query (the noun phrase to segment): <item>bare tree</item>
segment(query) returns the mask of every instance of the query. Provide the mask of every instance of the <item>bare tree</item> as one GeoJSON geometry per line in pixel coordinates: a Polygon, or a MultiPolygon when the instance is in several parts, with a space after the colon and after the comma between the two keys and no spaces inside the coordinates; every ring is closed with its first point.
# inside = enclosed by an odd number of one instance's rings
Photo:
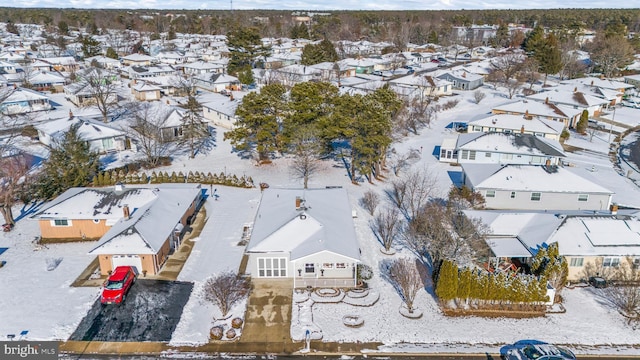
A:
{"type": "Polygon", "coordinates": [[[371,190],[367,190],[364,194],[360,201],[362,207],[369,212],[370,215],[373,215],[377,206],[378,205],[380,200],[379,195],[375,192],[371,190]]]}
{"type": "Polygon", "coordinates": [[[435,174],[430,171],[430,168],[426,167],[424,169],[415,171],[409,173],[402,179],[392,182],[392,189],[387,192],[394,205],[398,207],[402,214],[409,220],[415,217],[418,212],[426,205],[428,201],[434,194],[437,182],[437,178],[435,174]]]}
{"type": "Polygon", "coordinates": [[[249,294],[250,288],[250,283],[248,279],[230,271],[227,271],[206,280],[204,287],[204,299],[219,307],[223,319],[227,315],[234,305],[245,298],[249,294]]]}
{"type": "Polygon", "coordinates": [[[116,92],[117,84],[116,80],[117,76],[107,70],[98,68],[90,68],[81,75],[82,81],[86,81],[90,93],[94,101],[96,106],[100,112],[105,123],[108,122],[108,113],[117,103],[118,98],[116,92]]]}
{"type": "Polygon", "coordinates": [[[420,151],[412,149],[405,153],[399,153],[394,147],[389,153],[387,163],[391,168],[395,176],[399,176],[403,171],[409,167],[411,163],[420,159],[420,151]]]}
{"type": "Polygon", "coordinates": [[[407,243],[412,250],[421,256],[425,256],[432,270],[432,275],[436,277],[438,269],[442,260],[446,258],[451,258],[451,254],[455,252],[455,248],[452,229],[447,224],[447,214],[445,206],[437,202],[431,202],[420,210],[415,217],[409,220],[404,230],[403,235],[407,243]]]}
{"type": "Polygon", "coordinates": [[[394,261],[389,268],[389,274],[394,286],[399,292],[410,314],[415,310],[414,305],[415,298],[419,290],[423,288],[424,285],[416,266],[416,260],[408,258],[402,258],[394,261]]]}
{"type": "Polygon", "coordinates": [[[491,69],[495,72],[501,74],[501,79],[504,84],[508,84],[511,79],[515,78],[517,73],[520,71],[522,64],[524,60],[524,55],[519,53],[511,52],[504,55],[495,58],[491,60],[491,69]]]}
{"type": "Polygon", "coordinates": [[[485,93],[481,90],[479,89],[475,91],[473,95],[474,95],[474,100],[476,104],[478,104],[486,97],[486,93],[485,93]]]}
{"type": "Polygon", "coordinates": [[[378,212],[371,222],[371,227],[374,233],[381,243],[386,251],[390,251],[393,244],[400,232],[401,228],[401,223],[398,218],[399,214],[397,208],[386,207],[378,212]]]}
{"type": "Polygon", "coordinates": [[[123,129],[127,134],[135,143],[140,151],[145,155],[147,166],[152,168],[158,166],[163,157],[167,156],[172,144],[162,140],[160,132],[167,120],[170,109],[160,104],[146,103],[135,103],[129,104],[129,106],[132,117],[127,128],[123,129]]]}
{"type": "Polygon", "coordinates": [[[608,78],[614,75],[633,61],[633,56],[634,52],[633,48],[627,39],[623,36],[619,35],[606,37],[608,36],[599,32],[595,39],[587,47],[591,54],[591,58],[603,74],[608,78]]]}
{"type": "Polygon", "coordinates": [[[12,211],[12,207],[15,203],[22,188],[20,182],[27,183],[26,177],[30,168],[31,156],[26,154],[20,153],[0,159],[0,213],[2,213],[4,224],[8,224],[12,228],[15,222],[12,211]]]}
{"type": "Polygon", "coordinates": [[[515,94],[521,89],[523,83],[520,77],[518,75],[518,77],[511,79],[507,82],[503,83],[508,92],[508,96],[511,100],[515,94]]]}
{"type": "Polygon", "coordinates": [[[540,78],[540,74],[538,71],[539,65],[536,59],[532,57],[528,57],[522,64],[521,71],[520,73],[525,82],[529,84],[529,90],[531,90],[533,86],[540,78]]]}
{"type": "Polygon", "coordinates": [[[315,131],[306,127],[297,131],[293,140],[293,150],[294,157],[290,167],[290,171],[295,178],[303,180],[303,187],[308,189],[308,181],[312,178],[321,170],[320,155],[322,150],[322,146],[315,131]]]}
{"type": "Polygon", "coordinates": [[[632,257],[626,257],[625,259],[616,270],[615,279],[619,282],[605,289],[605,293],[610,301],[619,312],[626,318],[628,323],[635,325],[640,322],[640,268],[633,261],[632,257]]]}

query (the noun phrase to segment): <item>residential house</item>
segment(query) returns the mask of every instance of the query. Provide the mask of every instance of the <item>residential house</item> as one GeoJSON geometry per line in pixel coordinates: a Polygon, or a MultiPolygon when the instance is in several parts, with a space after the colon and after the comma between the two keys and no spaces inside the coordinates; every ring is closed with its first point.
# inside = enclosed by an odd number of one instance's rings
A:
{"type": "Polygon", "coordinates": [[[147,55],[141,54],[132,54],[125,56],[121,58],[122,64],[126,66],[148,66],[157,60],[155,58],[147,55]]]}
{"type": "Polygon", "coordinates": [[[52,120],[36,125],[35,127],[38,133],[39,141],[45,145],[50,146],[61,141],[72,126],[76,126],[79,138],[87,142],[92,150],[101,153],[105,153],[125,150],[129,148],[129,142],[124,131],[107,125],[100,121],[96,121],[90,118],[72,116],[59,119],[52,120]]]}
{"type": "Polygon", "coordinates": [[[223,73],[224,67],[220,64],[213,63],[204,61],[196,61],[198,62],[188,63],[182,65],[183,72],[187,75],[200,75],[210,73],[223,73]]]}
{"type": "Polygon", "coordinates": [[[543,137],[552,140],[559,141],[562,133],[565,127],[564,122],[554,121],[539,117],[530,115],[526,112],[525,115],[512,115],[503,113],[499,114],[486,116],[486,115],[479,119],[467,122],[467,132],[471,133],[480,132],[518,133],[531,134],[539,137],[543,137]]]}
{"type": "Polygon", "coordinates": [[[469,164],[462,164],[463,175],[463,184],[471,189],[480,193],[484,196],[487,209],[536,210],[547,210],[551,211],[564,210],[608,210],[611,204],[613,192],[598,184],[566,168],[552,165],[541,166],[537,165],[469,164]]]}
{"type": "Polygon", "coordinates": [[[554,104],[550,102],[545,102],[522,100],[512,101],[495,107],[491,110],[492,114],[501,114],[520,115],[526,118],[537,119],[542,119],[556,121],[563,123],[565,127],[572,128],[576,127],[582,113],[583,109],[561,104],[554,104]]]}
{"type": "Polygon", "coordinates": [[[236,91],[241,89],[241,84],[237,77],[221,73],[206,73],[194,77],[194,85],[199,88],[204,90],[218,93],[224,90],[236,90],[236,91]]]}
{"type": "Polygon", "coordinates": [[[49,91],[62,92],[66,81],[65,77],[60,74],[56,72],[38,71],[31,75],[28,80],[30,85],[31,85],[32,89],[40,91],[49,91]]]}
{"type": "Polygon", "coordinates": [[[38,58],[38,62],[39,61],[46,63],[50,65],[53,71],[62,72],[74,72],[79,70],[79,66],[73,56],[62,56],[60,57],[54,57],[38,58]]]}
{"type": "Polygon", "coordinates": [[[14,63],[0,60],[0,74],[15,74],[17,70],[17,65],[14,63]]]}
{"type": "Polygon", "coordinates": [[[136,83],[130,88],[135,99],[139,101],[151,101],[160,100],[162,95],[161,94],[162,88],[150,82],[144,81],[140,81],[136,83]]]}
{"type": "MultiPolygon", "coordinates": [[[[147,120],[156,130],[157,138],[162,142],[170,142],[179,140],[183,137],[185,126],[184,120],[186,115],[186,110],[178,107],[169,106],[161,102],[153,102],[149,111],[149,113],[154,115],[147,120]]],[[[209,125],[203,120],[198,126],[205,128],[209,125]]]]}
{"type": "Polygon", "coordinates": [[[178,51],[161,51],[157,54],[156,58],[160,63],[176,65],[175,64],[185,63],[185,55],[182,53],[178,51]]]}
{"type": "Polygon", "coordinates": [[[451,86],[455,89],[464,90],[474,90],[483,85],[484,83],[484,77],[480,75],[474,74],[464,71],[447,71],[437,76],[437,78],[449,81],[454,85],[451,86]]]}
{"type": "Polygon", "coordinates": [[[496,268],[505,261],[528,265],[539,250],[554,243],[558,244],[559,254],[565,258],[569,266],[567,280],[574,282],[583,281],[589,276],[599,275],[607,277],[629,258],[634,266],[640,266],[640,219],[629,214],[620,214],[616,211],[593,214],[558,213],[508,212],[466,210],[465,214],[471,218],[479,219],[489,228],[486,241],[494,256],[489,267],[496,268]]]}
{"type": "Polygon", "coordinates": [[[340,86],[339,82],[345,78],[352,77],[356,75],[356,69],[347,65],[343,62],[340,61],[336,62],[324,62],[312,65],[309,65],[309,67],[320,71],[320,80],[325,82],[329,82],[334,81],[340,86]]]}
{"type": "Polygon", "coordinates": [[[101,275],[106,275],[117,266],[127,265],[136,267],[139,273],[153,275],[158,273],[171,251],[179,246],[183,232],[203,201],[201,186],[197,184],[156,184],[152,187],[116,185],[108,188],[71,188],[46,205],[31,218],[38,220],[42,240],[53,242],[84,241],[98,240],[97,244],[88,254],[98,257],[101,275]]]}
{"type": "Polygon", "coordinates": [[[12,91],[10,95],[3,100],[0,104],[0,111],[2,114],[11,115],[21,114],[33,112],[50,110],[54,108],[54,107],[49,98],[43,94],[34,90],[22,88],[17,88],[12,91]]]}
{"type": "Polygon", "coordinates": [[[323,72],[313,67],[302,65],[290,65],[279,68],[270,70],[272,75],[273,80],[287,86],[292,86],[298,83],[312,81],[320,81],[323,72]]]}
{"type": "Polygon", "coordinates": [[[577,91],[571,91],[556,89],[554,90],[546,91],[527,96],[526,98],[532,100],[545,103],[545,104],[562,105],[568,106],[581,111],[587,110],[590,116],[597,117],[609,103],[609,101],[605,99],[597,97],[577,91]]]}
{"type": "Polygon", "coordinates": [[[241,92],[229,92],[230,96],[223,95],[218,93],[207,94],[205,98],[201,100],[203,111],[203,118],[214,125],[229,129],[234,129],[236,120],[235,112],[238,106],[241,102],[242,94],[241,92]]]}
{"type": "Polygon", "coordinates": [[[429,75],[415,73],[415,74],[400,77],[389,81],[389,84],[394,91],[401,93],[406,93],[409,89],[415,97],[424,98],[431,97],[452,95],[452,91],[453,85],[450,81],[436,78],[429,75]]]}
{"type": "Polygon", "coordinates": [[[561,144],[557,141],[522,133],[477,133],[464,133],[459,135],[454,149],[448,149],[445,141],[441,147],[439,161],[444,162],[451,162],[463,164],[528,164],[540,165],[544,164],[559,165],[561,159],[566,156],[563,152],[561,144]]]}
{"type": "Polygon", "coordinates": [[[169,65],[164,65],[163,64],[159,65],[141,66],[136,65],[123,69],[122,74],[127,77],[133,80],[140,79],[162,76],[174,76],[178,74],[175,68],[169,65]]]}
{"type": "Polygon", "coordinates": [[[116,70],[121,68],[122,64],[119,60],[100,55],[98,56],[90,57],[84,59],[84,63],[86,67],[94,66],[94,64],[98,65],[101,68],[109,70],[116,70]]]}
{"type": "Polygon", "coordinates": [[[261,201],[255,219],[249,243],[245,252],[248,258],[246,273],[255,278],[293,278],[294,287],[356,287],[356,267],[360,260],[360,252],[352,217],[352,211],[346,190],[341,188],[311,189],[280,189],[270,188],[263,191],[261,201]]]}

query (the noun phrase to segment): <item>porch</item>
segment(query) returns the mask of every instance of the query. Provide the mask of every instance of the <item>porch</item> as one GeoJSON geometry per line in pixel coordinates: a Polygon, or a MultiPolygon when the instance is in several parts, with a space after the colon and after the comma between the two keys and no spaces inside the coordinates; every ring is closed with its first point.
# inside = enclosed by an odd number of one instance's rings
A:
{"type": "Polygon", "coordinates": [[[294,283],[293,281],[294,288],[305,288],[309,287],[316,288],[357,288],[357,280],[354,278],[343,278],[321,277],[301,277],[297,276],[299,277],[294,277],[294,283]]]}

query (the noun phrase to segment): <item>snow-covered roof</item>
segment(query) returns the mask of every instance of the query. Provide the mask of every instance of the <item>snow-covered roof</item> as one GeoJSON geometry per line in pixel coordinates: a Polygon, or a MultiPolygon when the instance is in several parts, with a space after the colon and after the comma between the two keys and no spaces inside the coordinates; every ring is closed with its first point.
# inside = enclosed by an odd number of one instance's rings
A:
{"type": "Polygon", "coordinates": [[[604,89],[615,90],[629,89],[634,87],[633,85],[618,81],[606,79],[602,79],[597,77],[583,77],[585,78],[580,78],[565,80],[561,82],[564,84],[581,85],[600,88],[604,89]]]}
{"type": "Polygon", "coordinates": [[[345,189],[265,189],[262,195],[262,199],[255,220],[250,242],[246,251],[251,253],[270,252],[279,252],[290,253],[290,259],[294,260],[323,251],[327,251],[351,258],[358,261],[360,254],[353,222],[350,203],[345,189]],[[296,208],[296,200],[297,196],[303,200],[301,208],[296,208]]]}
{"type": "Polygon", "coordinates": [[[41,93],[30,89],[22,88],[17,88],[1,103],[6,104],[28,101],[43,100],[48,100],[48,97],[41,93]]]}
{"type": "Polygon", "coordinates": [[[415,73],[413,75],[409,75],[394,79],[389,81],[389,83],[393,84],[410,86],[425,87],[439,87],[447,85],[452,85],[452,82],[427,75],[415,73]]]}
{"type": "Polygon", "coordinates": [[[242,99],[247,92],[234,91],[236,92],[232,92],[234,98],[217,93],[211,93],[205,94],[201,96],[200,101],[203,107],[207,108],[231,117],[235,116],[235,112],[242,99]]]}
{"type": "Polygon", "coordinates": [[[124,60],[136,62],[141,62],[150,61],[154,60],[154,58],[150,56],[136,53],[134,54],[127,55],[121,58],[124,60]]]}
{"type": "Polygon", "coordinates": [[[109,138],[112,138],[125,135],[125,133],[121,130],[116,129],[102,123],[93,120],[89,118],[77,117],[67,118],[58,119],[49,121],[36,125],[36,129],[54,138],[62,138],[65,133],[69,130],[72,125],[77,125],[78,127],[77,131],[80,138],[86,141],[90,141],[109,138]]]}
{"type": "Polygon", "coordinates": [[[565,126],[563,122],[544,119],[531,116],[531,119],[527,119],[522,115],[494,114],[469,122],[468,125],[510,130],[514,132],[520,132],[523,128],[525,132],[547,134],[560,135],[562,132],[565,126]]]}
{"type": "Polygon", "coordinates": [[[595,216],[568,216],[550,240],[552,242],[557,242],[559,246],[559,254],[566,256],[640,256],[640,222],[637,217],[627,216],[597,215],[595,216]]]}
{"type": "Polygon", "coordinates": [[[562,221],[562,217],[555,214],[528,212],[507,212],[472,210],[465,210],[466,217],[480,219],[489,229],[487,239],[487,243],[492,249],[495,255],[501,257],[528,257],[536,253],[538,248],[544,244],[551,244],[551,238],[562,221]]]}
{"type": "Polygon", "coordinates": [[[153,84],[144,81],[140,81],[135,85],[133,87],[134,90],[138,92],[154,91],[158,91],[162,90],[162,88],[153,84]]]}
{"type": "Polygon", "coordinates": [[[605,105],[609,102],[607,100],[579,92],[574,92],[557,89],[542,92],[528,96],[526,98],[538,101],[578,106],[579,108],[583,108],[594,106],[605,105]]]}
{"type": "Polygon", "coordinates": [[[195,199],[201,194],[200,184],[163,184],[152,189],[147,187],[144,191],[151,192],[153,196],[149,201],[137,209],[126,203],[132,210],[129,219],[122,218],[113,225],[101,239],[96,247],[88,253],[93,254],[156,254],[174,230],[195,199]]]}
{"type": "Polygon", "coordinates": [[[565,157],[560,143],[552,140],[530,134],[491,132],[489,133],[466,133],[460,134],[456,146],[457,149],[475,150],[489,152],[543,156],[565,157]]]}
{"type": "Polygon", "coordinates": [[[518,100],[493,107],[493,112],[501,112],[521,114],[528,114],[531,116],[537,116],[567,119],[572,117],[581,113],[582,109],[577,109],[566,105],[547,103],[536,101],[518,100]]]}
{"type": "Polygon", "coordinates": [[[552,171],[547,171],[548,167],[531,165],[472,164],[462,164],[463,171],[474,189],[489,189],[519,191],[536,191],[549,193],[606,194],[613,194],[613,192],[563,167],[551,166],[552,171]]]}

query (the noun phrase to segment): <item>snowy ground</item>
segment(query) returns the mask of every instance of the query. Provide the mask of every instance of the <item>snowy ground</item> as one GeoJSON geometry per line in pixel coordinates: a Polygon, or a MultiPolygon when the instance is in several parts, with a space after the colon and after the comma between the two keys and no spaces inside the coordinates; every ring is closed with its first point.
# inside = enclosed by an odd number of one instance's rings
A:
{"type": "MultiPolygon", "coordinates": [[[[623,352],[638,355],[640,351],[626,346],[639,343],[640,334],[624,324],[624,320],[590,289],[569,289],[564,292],[566,313],[549,315],[543,318],[515,320],[511,319],[449,318],[441,314],[432,296],[425,291],[418,293],[417,305],[424,314],[419,320],[409,320],[399,314],[400,298],[385,280],[376,275],[369,283],[379,295],[379,300],[371,307],[358,307],[344,303],[335,304],[315,303],[312,308],[314,323],[321,329],[324,341],[379,341],[386,344],[385,351],[425,351],[496,352],[501,345],[525,338],[535,338],[549,342],[569,344],[579,352],[620,353],[617,348],[624,347],[623,352]],[[344,315],[360,315],[365,324],[359,328],[346,327],[341,320],[344,315]]],[[[70,288],[70,284],[92,260],[86,253],[94,243],[54,245],[37,250],[31,242],[38,233],[37,222],[22,217],[13,232],[0,234],[0,246],[9,248],[0,258],[8,263],[0,271],[3,295],[0,299],[0,337],[29,329],[29,339],[67,339],[99,295],[98,288],[70,288]],[[47,260],[63,258],[58,267],[51,271],[46,270],[47,260]]],[[[199,289],[208,277],[228,269],[238,269],[244,247],[237,245],[241,238],[243,226],[252,222],[260,196],[259,190],[218,187],[219,200],[205,203],[208,221],[179,277],[180,281],[194,281],[194,290],[171,340],[172,344],[200,344],[206,342],[214,319],[220,316],[218,310],[202,302],[199,289]]],[[[443,137],[456,134],[445,126],[454,121],[464,121],[510,100],[488,88],[483,88],[489,95],[479,104],[474,104],[472,92],[457,96],[461,101],[455,108],[439,114],[430,128],[423,129],[419,135],[411,135],[393,145],[397,152],[421,151],[421,158],[413,165],[414,169],[427,167],[438,179],[440,195],[444,195],[451,185],[451,179],[461,168],[439,163],[433,154],[434,147],[440,144],[443,137]]],[[[257,167],[252,161],[240,159],[222,139],[223,131],[217,130],[215,147],[193,159],[180,157],[164,171],[200,171],[252,176],[254,183],[267,182],[272,187],[300,187],[301,183],[291,177],[287,167],[288,159],[276,159],[273,164],[257,167]]],[[[608,133],[600,132],[592,141],[573,134],[569,144],[590,150],[568,155],[573,170],[590,177],[615,192],[614,201],[640,207],[640,192],[634,183],[617,173],[608,158],[608,133]]],[[[348,190],[353,209],[358,213],[355,224],[362,251],[362,261],[376,269],[382,260],[390,258],[378,251],[380,246],[372,235],[369,225],[369,215],[357,204],[363,193],[370,189],[381,192],[388,186],[383,182],[351,184],[342,163],[335,160],[326,160],[321,175],[310,180],[310,187],[343,186],[348,190]]],[[[410,255],[398,245],[396,257],[410,255]]],[[[233,310],[234,315],[241,315],[244,308],[243,303],[233,310]]],[[[626,111],[616,113],[616,121],[623,121],[626,111]]]]}

